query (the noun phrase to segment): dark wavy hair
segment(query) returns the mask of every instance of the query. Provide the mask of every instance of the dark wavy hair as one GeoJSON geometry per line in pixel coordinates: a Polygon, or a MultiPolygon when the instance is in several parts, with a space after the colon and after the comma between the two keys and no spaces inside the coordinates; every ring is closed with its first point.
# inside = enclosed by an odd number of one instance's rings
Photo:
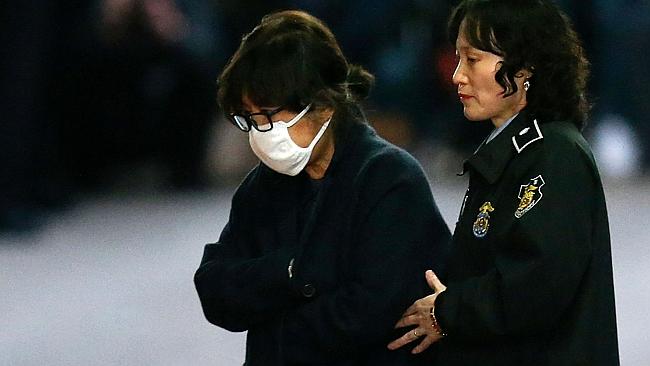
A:
{"type": "MultiPolygon", "coordinates": [[[[291,111],[298,112],[308,104],[312,104],[314,110],[321,108],[333,108],[336,114],[343,111],[356,111],[361,114],[360,102],[367,97],[374,82],[374,76],[359,66],[349,64],[330,29],[320,20],[310,14],[300,11],[281,11],[264,16],[260,23],[248,34],[244,36],[237,51],[228,62],[218,79],[218,102],[225,113],[242,111],[242,97],[246,96],[258,106],[282,106],[291,111]]],[[[336,123],[346,123],[342,120],[336,123]]]]}
{"type": "Polygon", "coordinates": [[[586,94],[586,84],[589,73],[589,63],[585,56],[582,45],[567,16],[553,3],[547,0],[463,0],[453,11],[448,24],[449,41],[455,45],[460,29],[461,23],[465,20],[463,31],[472,47],[501,56],[504,60],[494,79],[504,88],[504,97],[514,94],[518,90],[515,80],[515,76],[522,68],[531,71],[530,88],[527,92],[527,110],[533,113],[540,121],[569,120],[582,129],[585,125],[590,107],[586,94]]]}

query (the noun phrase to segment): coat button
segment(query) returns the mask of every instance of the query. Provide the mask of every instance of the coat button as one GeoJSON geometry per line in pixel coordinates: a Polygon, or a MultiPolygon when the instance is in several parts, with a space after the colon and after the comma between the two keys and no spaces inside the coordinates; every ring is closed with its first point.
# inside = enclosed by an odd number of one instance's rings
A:
{"type": "Polygon", "coordinates": [[[313,297],[316,291],[315,287],[311,284],[305,284],[302,289],[302,292],[303,296],[308,298],[313,297]]]}

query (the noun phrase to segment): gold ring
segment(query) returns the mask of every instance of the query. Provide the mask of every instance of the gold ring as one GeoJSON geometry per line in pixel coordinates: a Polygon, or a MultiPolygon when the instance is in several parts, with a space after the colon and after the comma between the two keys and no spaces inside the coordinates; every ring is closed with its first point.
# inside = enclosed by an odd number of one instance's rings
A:
{"type": "Polygon", "coordinates": [[[413,334],[415,337],[415,338],[419,338],[418,331],[417,333],[417,329],[414,329],[413,334]]]}

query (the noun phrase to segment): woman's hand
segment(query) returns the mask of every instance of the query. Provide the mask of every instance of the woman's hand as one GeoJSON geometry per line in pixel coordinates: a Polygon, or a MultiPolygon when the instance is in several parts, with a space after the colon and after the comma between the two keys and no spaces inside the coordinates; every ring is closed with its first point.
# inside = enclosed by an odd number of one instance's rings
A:
{"type": "Polygon", "coordinates": [[[431,314],[434,308],[436,299],[439,294],[446,290],[446,286],[443,285],[432,270],[425,271],[426,280],[430,287],[434,290],[433,294],[416,301],[406,310],[402,317],[396,324],[395,328],[400,328],[412,326],[416,326],[416,328],[407,332],[401,337],[395,340],[388,345],[389,350],[394,350],[399,348],[420,338],[424,338],[412,351],[413,355],[419,353],[425,350],[432,344],[440,340],[443,336],[442,332],[433,321],[431,314]]]}

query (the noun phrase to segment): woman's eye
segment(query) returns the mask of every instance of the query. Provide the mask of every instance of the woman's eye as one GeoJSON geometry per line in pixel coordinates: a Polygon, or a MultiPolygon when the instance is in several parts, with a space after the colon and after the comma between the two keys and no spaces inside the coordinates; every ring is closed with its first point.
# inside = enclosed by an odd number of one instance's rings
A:
{"type": "Polygon", "coordinates": [[[472,64],[477,62],[478,60],[477,58],[469,57],[468,56],[467,61],[468,63],[472,64]]]}

